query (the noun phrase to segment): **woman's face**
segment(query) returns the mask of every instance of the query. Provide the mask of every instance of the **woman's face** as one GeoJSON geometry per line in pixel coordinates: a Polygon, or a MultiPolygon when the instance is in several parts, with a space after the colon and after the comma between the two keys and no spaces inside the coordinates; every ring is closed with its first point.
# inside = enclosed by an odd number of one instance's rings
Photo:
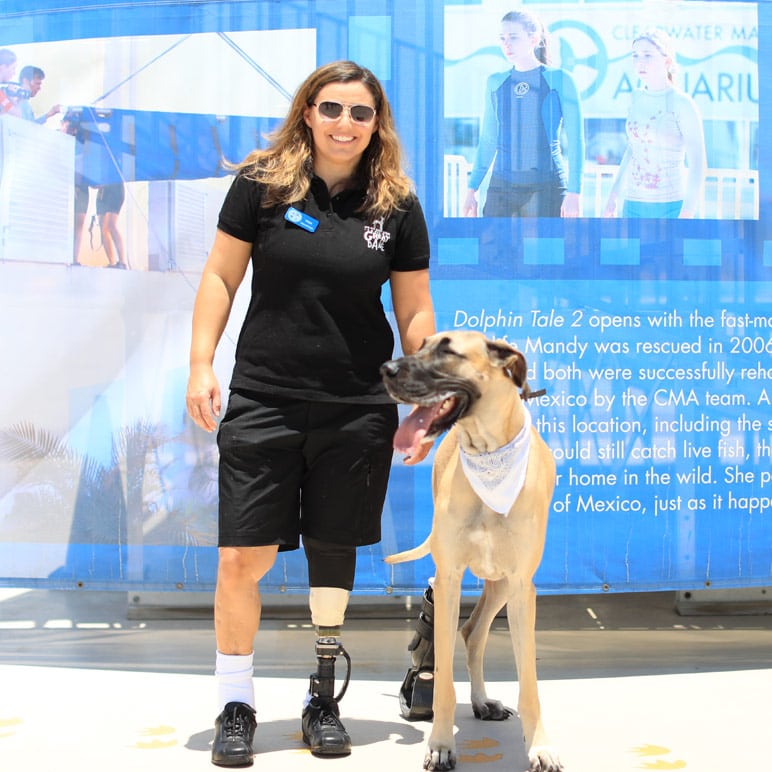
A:
{"type": "Polygon", "coordinates": [[[16,69],[16,63],[15,61],[8,64],[0,64],[0,82],[14,82],[14,78],[16,69]]]}
{"type": "Polygon", "coordinates": [[[533,58],[535,49],[537,42],[536,35],[531,35],[521,23],[508,21],[502,23],[499,38],[501,49],[504,55],[511,64],[533,58]]]}
{"type": "Polygon", "coordinates": [[[313,106],[307,107],[304,112],[304,120],[311,130],[313,139],[314,158],[316,163],[325,163],[337,165],[356,165],[369,144],[378,126],[378,117],[374,114],[369,121],[355,120],[362,113],[353,106],[367,106],[375,110],[375,101],[369,88],[361,82],[330,83],[320,89],[313,106]],[[344,106],[337,118],[328,117],[329,110],[318,106],[325,102],[332,102],[344,106]]]}
{"type": "Polygon", "coordinates": [[[635,42],[632,47],[632,58],[634,72],[645,85],[654,88],[662,88],[668,83],[668,70],[671,63],[670,58],[664,55],[660,49],[649,40],[642,39],[635,42]]]}

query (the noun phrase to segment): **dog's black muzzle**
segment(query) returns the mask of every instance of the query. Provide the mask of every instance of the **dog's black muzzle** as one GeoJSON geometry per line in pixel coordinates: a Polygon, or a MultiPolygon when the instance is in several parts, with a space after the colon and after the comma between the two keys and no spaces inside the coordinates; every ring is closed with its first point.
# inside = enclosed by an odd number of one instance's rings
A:
{"type": "Polygon", "coordinates": [[[385,386],[390,396],[398,402],[422,406],[431,406],[449,399],[453,400],[453,409],[435,422],[430,431],[432,435],[440,434],[449,428],[458,420],[464,417],[481,394],[477,386],[467,380],[444,372],[425,360],[412,356],[407,356],[397,359],[388,361],[381,366],[380,371],[385,386]]]}

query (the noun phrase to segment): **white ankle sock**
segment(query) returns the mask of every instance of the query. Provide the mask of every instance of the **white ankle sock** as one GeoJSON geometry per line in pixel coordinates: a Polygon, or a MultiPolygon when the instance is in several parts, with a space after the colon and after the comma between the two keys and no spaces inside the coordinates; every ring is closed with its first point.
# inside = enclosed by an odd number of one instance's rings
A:
{"type": "Polygon", "coordinates": [[[215,673],[217,679],[219,710],[223,709],[227,703],[235,701],[245,703],[254,708],[255,704],[253,676],[253,653],[246,655],[227,655],[217,651],[215,673]]]}

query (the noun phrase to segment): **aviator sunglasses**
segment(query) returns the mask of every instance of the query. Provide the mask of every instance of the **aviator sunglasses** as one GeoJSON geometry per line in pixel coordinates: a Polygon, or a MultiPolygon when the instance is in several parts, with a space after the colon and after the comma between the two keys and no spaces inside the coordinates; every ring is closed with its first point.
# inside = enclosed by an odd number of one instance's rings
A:
{"type": "Polygon", "coordinates": [[[318,103],[314,103],[323,119],[332,120],[337,120],[342,114],[344,109],[348,111],[350,118],[354,123],[363,124],[367,124],[372,121],[376,113],[375,109],[367,105],[347,105],[334,101],[323,101],[318,103]]]}

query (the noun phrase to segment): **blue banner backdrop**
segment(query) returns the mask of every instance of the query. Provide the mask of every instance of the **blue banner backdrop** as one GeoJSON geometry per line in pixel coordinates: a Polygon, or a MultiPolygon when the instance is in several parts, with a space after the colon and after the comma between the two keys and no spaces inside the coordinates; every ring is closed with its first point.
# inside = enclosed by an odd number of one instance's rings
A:
{"type": "MultiPolygon", "coordinates": [[[[583,134],[580,219],[464,217],[462,202],[480,138],[487,77],[508,67],[498,47],[499,19],[521,3],[395,0],[260,2],[35,3],[12,0],[0,5],[0,48],[16,54],[16,71],[0,71],[11,92],[25,64],[45,70],[41,92],[28,98],[24,120],[16,109],[0,116],[0,307],[5,389],[0,408],[0,584],[55,588],[192,590],[213,589],[216,569],[216,450],[214,439],[194,427],[184,413],[191,305],[229,179],[224,161],[240,159],[282,120],[294,89],[316,65],[350,57],[373,69],[387,88],[432,237],[432,288],[440,329],[473,329],[514,343],[527,356],[531,385],[548,389],[528,406],[555,455],[559,476],[537,588],[548,593],[759,586],[772,582],[772,262],[770,150],[759,138],[772,124],[772,2],[523,2],[542,17],[551,34],[555,64],[571,75],[580,96],[583,134]],[[702,117],[708,169],[694,220],[631,219],[601,216],[624,149],[627,106],[637,84],[630,65],[630,43],[642,28],[663,26],[676,43],[679,86],[691,96],[702,117]],[[122,186],[125,199],[119,221],[131,270],[110,272],[95,217],[97,197],[106,186],[122,186]]],[[[430,458],[415,469],[394,461],[380,544],[359,551],[357,593],[416,593],[432,573],[431,559],[388,568],[382,557],[423,541],[431,525],[430,458]]],[[[303,552],[283,553],[264,583],[265,591],[300,592],[307,582],[303,552]]],[[[241,292],[215,361],[218,377],[227,386],[245,300],[241,292]]],[[[478,588],[470,574],[464,590],[478,588]]]]}

